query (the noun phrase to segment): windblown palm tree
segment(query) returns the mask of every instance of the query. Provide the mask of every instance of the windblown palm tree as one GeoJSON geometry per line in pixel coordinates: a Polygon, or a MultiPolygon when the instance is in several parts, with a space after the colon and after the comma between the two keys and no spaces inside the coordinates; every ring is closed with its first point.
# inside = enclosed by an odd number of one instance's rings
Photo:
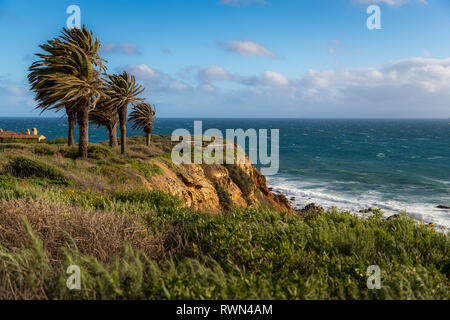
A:
{"type": "Polygon", "coordinates": [[[126,131],[127,111],[128,105],[135,105],[144,99],[138,97],[145,89],[141,85],[137,84],[134,76],[124,72],[121,74],[110,75],[105,85],[105,93],[109,98],[108,107],[118,113],[119,117],[121,137],[121,152],[123,155],[126,151],[126,131]]]}
{"type": "Polygon", "coordinates": [[[150,145],[151,135],[154,127],[153,123],[155,119],[156,109],[156,105],[151,106],[151,104],[147,103],[140,103],[135,105],[133,110],[130,115],[129,120],[133,122],[132,129],[139,129],[143,130],[146,134],[146,145],[148,146],[150,145]]]}
{"type": "MultiPolygon", "coordinates": [[[[99,45],[100,45],[98,41],[91,41],[92,35],[87,29],[83,26],[82,32],[73,32],[63,27],[63,34],[61,37],[61,39],[82,49],[89,57],[91,61],[94,65],[99,66],[101,70],[106,71],[106,68],[104,64],[107,61],[98,55],[99,45]]],[[[68,122],[68,145],[72,147],[75,143],[74,131],[76,116],[76,111],[72,110],[70,106],[66,106],[66,111],[68,122]]],[[[56,42],[56,47],[58,48],[60,43],[61,42],[56,42]]],[[[58,41],[58,39],[54,40],[58,41]]]]}
{"type": "Polygon", "coordinates": [[[109,133],[109,146],[113,148],[118,146],[117,133],[117,127],[119,120],[117,113],[112,109],[107,107],[107,100],[103,97],[98,103],[96,109],[90,112],[89,116],[90,122],[98,126],[98,127],[102,126],[106,127],[109,133]]]}
{"type": "Polygon", "coordinates": [[[68,123],[68,146],[72,146],[75,145],[75,141],[74,130],[75,125],[76,113],[72,110],[66,106],[66,111],[68,123]]]}
{"type": "Polygon", "coordinates": [[[44,110],[58,110],[64,108],[71,114],[76,114],[79,127],[79,158],[87,158],[89,116],[89,112],[94,109],[101,96],[102,81],[100,73],[104,70],[103,61],[97,54],[101,43],[83,26],[83,30],[75,28],[70,30],[63,29],[63,35],[40,46],[47,54],[36,54],[40,59],[32,64],[28,78],[33,90],[36,94],[37,108],[44,110]]]}

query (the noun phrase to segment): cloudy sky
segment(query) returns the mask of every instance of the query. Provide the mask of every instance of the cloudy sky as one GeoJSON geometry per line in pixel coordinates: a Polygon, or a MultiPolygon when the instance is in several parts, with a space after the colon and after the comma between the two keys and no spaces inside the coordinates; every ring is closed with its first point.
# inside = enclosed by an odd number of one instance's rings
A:
{"type": "MultiPolygon", "coordinates": [[[[157,104],[160,117],[288,117],[313,118],[450,118],[450,1],[446,0],[177,0],[116,1],[14,0],[0,0],[0,24],[2,48],[0,52],[0,116],[35,116],[40,113],[33,110],[35,104],[26,80],[27,70],[40,44],[58,35],[69,15],[65,12],[68,6],[75,4],[81,8],[81,21],[97,34],[102,43],[102,55],[109,60],[108,71],[112,73],[127,70],[133,73],[147,88],[145,95],[151,102],[157,104]],[[369,30],[366,25],[367,7],[376,3],[381,9],[381,30],[369,30]]],[[[44,116],[56,116],[52,112],[44,116]]]]}

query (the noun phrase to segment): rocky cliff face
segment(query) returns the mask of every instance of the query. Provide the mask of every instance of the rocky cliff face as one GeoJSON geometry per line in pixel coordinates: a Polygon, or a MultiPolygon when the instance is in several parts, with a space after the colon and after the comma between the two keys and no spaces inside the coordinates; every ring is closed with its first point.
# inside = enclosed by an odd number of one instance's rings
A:
{"type": "Polygon", "coordinates": [[[278,211],[292,212],[293,209],[286,196],[272,193],[266,185],[266,178],[251,164],[247,157],[245,164],[235,165],[209,165],[203,164],[175,165],[168,159],[160,159],[150,160],[161,169],[160,174],[155,174],[145,181],[144,185],[150,189],[161,189],[181,198],[185,206],[206,212],[218,213],[230,207],[247,208],[252,206],[265,207],[270,207],[278,211]]]}

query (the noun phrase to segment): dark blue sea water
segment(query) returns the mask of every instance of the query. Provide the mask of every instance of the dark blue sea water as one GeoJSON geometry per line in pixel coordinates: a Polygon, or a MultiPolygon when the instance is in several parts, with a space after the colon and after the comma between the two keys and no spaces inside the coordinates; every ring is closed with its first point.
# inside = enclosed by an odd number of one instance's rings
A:
{"type": "MultiPolygon", "coordinates": [[[[416,218],[450,227],[450,210],[436,209],[437,205],[450,206],[450,120],[314,120],[292,119],[203,119],[203,131],[210,128],[227,129],[280,129],[280,170],[277,175],[268,177],[268,184],[277,190],[295,198],[294,204],[301,206],[314,202],[326,207],[332,206],[357,212],[361,209],[371,207],[380,207],[389,215],[405,210],[416,218]]],[[[17,131],[35,127],[49,139],[66,135],[67,126],[64,119],[34,118],[0,118],[0,128],[17,131]]],[[[193,132],[193,119],[158,119],[155,124],[155,133],[170,134],[174,129],[185,128],[193,132]]],[[[105,130],[91,128],[90,133],[90,140],[94,142],[108,140],[105,130]]],[[[129,128],[129,135],[141,134],[129,128]]]]}

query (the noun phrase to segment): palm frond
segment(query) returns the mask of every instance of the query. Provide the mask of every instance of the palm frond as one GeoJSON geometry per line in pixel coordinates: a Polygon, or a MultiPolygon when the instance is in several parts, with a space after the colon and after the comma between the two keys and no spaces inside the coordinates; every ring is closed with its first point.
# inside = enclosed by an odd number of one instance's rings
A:
{"type": "Polygon", "coordinates": [[[153,105],[153,109],[151,104],[147,103],[139,103],[133,107],[133,111],[130,113],[129,120],[133,122],[132,129],[140,129],[147,133],[151,133],[153,130],[153,122],[155,121],[156,107],[157,106],[153,105]]]}

